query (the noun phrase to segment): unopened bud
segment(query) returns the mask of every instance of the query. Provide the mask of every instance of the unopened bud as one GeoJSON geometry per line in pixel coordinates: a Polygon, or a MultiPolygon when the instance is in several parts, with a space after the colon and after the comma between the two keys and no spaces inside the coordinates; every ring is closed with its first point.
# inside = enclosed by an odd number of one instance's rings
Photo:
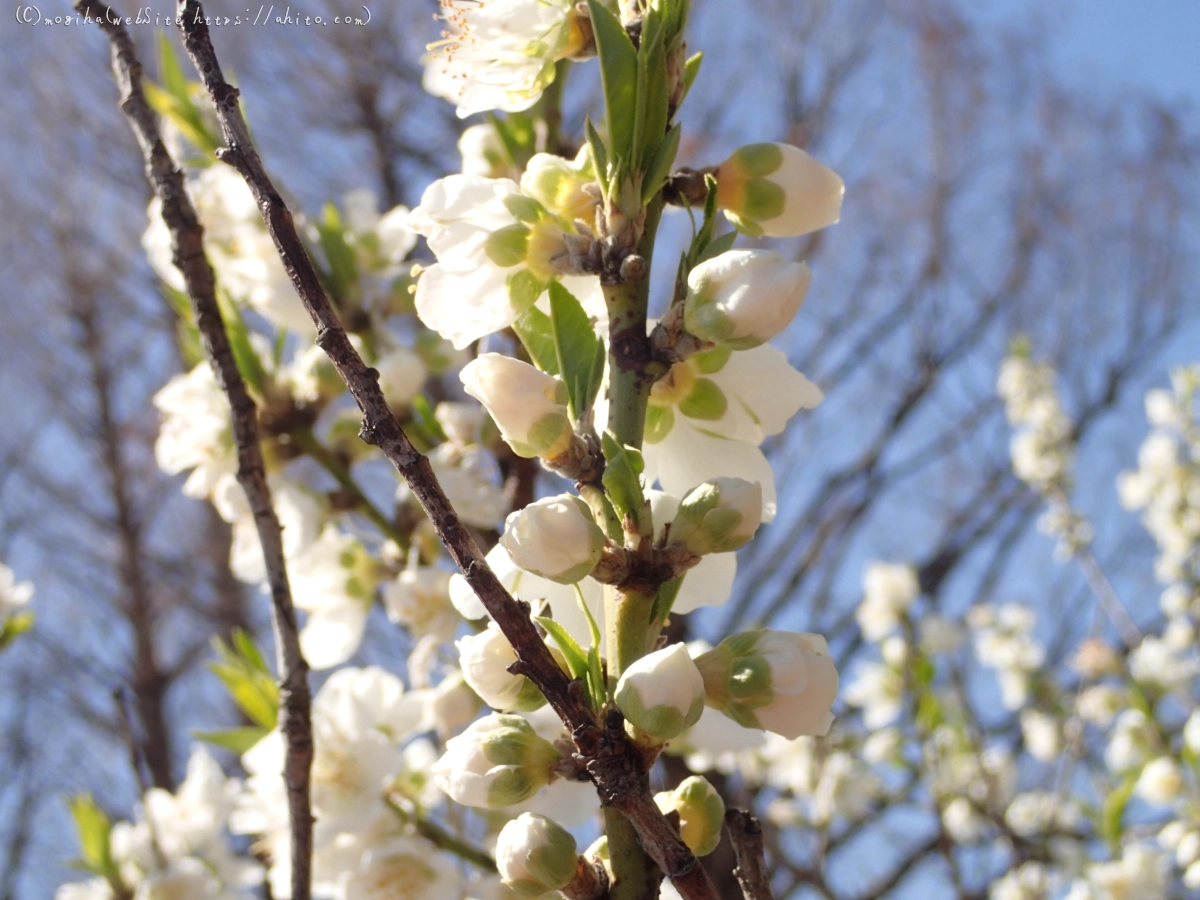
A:
{"type": "Polygon", "coordinates": [[[522,813],[519,817],[508,822],[499,833],[496,849],[496,861],[500,876],[506,886],[522,897],[533,897],[565,888],[575,876],[578,864],[577,846],[574,837],[555,822],[541,815],[522,813]]]}
{"type": "Polygon", "coordinates": [[[806,234],[835,223],[839,220],[844,187],[842,178],[799,148],[782,143],[757,143],[742,147],[717,168],[718,204],[741,231],[752,236],[786,237],[806,234]]]}
{"type": "Polygon", "coordinates": [[[523,802],[549,783],[552,766],[560,760],[559,750],[538,735],[524,718],[512,715],[490,715],[475,722],[463,733],[447,742],[445,752],[432,769],[436,784],[454,800],[463,805],[485,808],[500,808],[523,802]]]}
{"type": "Polygon", "coordinates": [[[500,354],[486,353],[476,358],[463,369],[460,376],[466,391],[485,406],[506,441],[517,455],[527,458],[558,455],[567,449],[574,433],[568,418],[566,387],[559,379],[541,372],[531,365],[500,354]]]}
{"type": "Polygon", "coordinates": [[[725,638],[715,649],[697,657],[696,664],[702,675],[709,704],[745,727],[770,731],[789,739],[826,734],[833,720],[830,708],[837,695],[838,675],[824,638],[817,635],[759,629],[725,638]]]}
{"type": "Polygon", "coordinates": [[[521,188],[523,193],[535,198],[548,209],[569,222],[579,219],[589,223],[594,221],[599,197],[590,187],[596,183],[596,176],[592,165],[589,146],[585,145],[573,162],[556,155],[541,153],[534,155],[529,161],[521,178],[521,188]]]}
{"type": "Polygon", "coordinates": [[[664,742],[673,739],[696,722],[702,714],[705,700],[703,679],[684,644],[680,643],[649,654],[631,664],[620,677],[615,694],[617,706],[628,721],[650,737],[664,742]]]}
{"type": "Polygon", "coordinates": [[[465,636],[456,642],[463,676],[467,683],[490,707],[502,711],[531,711],[544,705],[546,701],[541,692],[523,675],[513,675],[507,668],[518,660],[511,644],[494,622],[489,622],[487,628],[478,634],[465,636]]]}
{"type": "Polygon", "coordinates": [[[758,482],[750,482],[737,478],[716,478],[693,488],[683,499],[671,527],[670,539],[672,543],[685,545],[690,551],[698,555],[736,551],[745,545],[755,533],[762,519],[762,488],[758,482]]]}
{"type": "Polygon", "coordinates": [[[792,321],[804,300],[812,275],[806,265],[789,260],[775,251],[730,250],[696,266],[688,276],[689,291],[685,303],[685,328],[693,335],[716,344],[740,350],[759,346],[783,331],[792,321]]]}
{"type": "Polygon", "coordinates": [[[680,815],[680,831],[683,841],[696,856],[704,856],[714,851],[719,843],[724,819],[725,807],[722,798],[707,780],[700,776],[692,776],[683,781],[673,792],[663,792],[655,795],[655,801],[662,812],[667,813],[674,811],[680,815]]]}
{"type": "Polygon", "coordinates": [[[538,501],[508,516],[500,542],[521,569],[562,584],[576,583],[591,572],[600,558],[606,539],[604,532],[596,525],[586,504],[575,495],[563,494],[538,501]]]}

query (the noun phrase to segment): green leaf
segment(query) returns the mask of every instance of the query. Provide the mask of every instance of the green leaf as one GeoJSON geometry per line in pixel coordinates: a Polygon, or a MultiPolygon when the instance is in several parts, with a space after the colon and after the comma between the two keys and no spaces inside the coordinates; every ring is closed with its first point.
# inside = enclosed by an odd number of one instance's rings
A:
{"type": "Polygon", "coordinates": [[[534,616],[534,620],[539,623],[554,640],[562,652],[567,663],[568,669],[573,679],[581,679],[586,681],[588,670],[587,658],[585,652],[564,628],[561,624],[550,618],[534,616]]]}
{"type": "Polygon", "coordinates": [[[1121,784],[1108,794],[1103,803],[1100,815],[1099,829],[1101,836],[1107,841],[1115,845],[1119,843],[1121,835],[1121,822],[1124,811],[1133,792],[1137,779],[1137,773],[1127,775],[1121,784]]]}
{"type": "Polygon", "coordinates": [[[609,176],[608,157],[605,145],[589,116],[585,121],[585,133],[590,148],[595,170],[605,198],[608,194],[609,176]]]}
{"type": "Polygon", "coordinates": [[[631,447],[622,447],[610,433],[606,433],[602,438],[602,450],[607,462],[601,481],[606,493],[620,517],[631,517],[641,530],[645,501],[639,476],[644,470],[644,461],[639,451],[631,447]]]}
{"type": "Polygon", "coordinates": [[[665,51],[660,17],[649,13],[644,17],[643,36],[639,51],[638,118],[639,137],[635,139],[636,167],[640,168],[654,157],[667,135],[669,107],[669,90],[665,51]],[[652,27],[647,31],[647,24],[652,27]]]}
{"type": "Polygon", "coordinates": [[[260,398],[264,396],[267,377],[261,361],[250,340],[250,332],[238,307],[225,292],[218,290],[218,301],[233,355],[239,371],[246,383],[260,398]]]}
{"type": "Polygon", "coordinates": [[[676,598],[680,590],[687,572],[664,583],[658,588],[651,609],[649,621],[652,624],[656,622],[664,622],[669,615],[676,598]]]}
{"type": "Polygon", "coordinates": [[[0,651],[21,635],[29,631],[33,626],[35,619],[35,613],[30,610],[10,615],[0,626],[0,651]]]}
{"type": "Polygon", "coordinates": [[[209,664],[210,670],[223,682],[235,703],[251,720],[261,727],[270,730],[276,726],[279,706],[279,689],[251,637],[240,630],[233,633],[232,644],[226,644],[218,638],[214,639],[213,646],[219,660],[209,664]]]}
{"type": "Polygon", "coordinates": [[[335,206],[327,202],[317,223],[318,236],[328,267],[329,286],[334,300],[341,306],[355,294],[359,281],[359,277],[354,251],[345,240],[345,228],[335,206]]]}
{"type": "Polygon", "coordinates": [[[690,91],[699,73],[703,59],[703,53],[697,53],[686,60],[684,71],[684,100],[690,91]]]}
{"type": "Polygon", "coordinates": [[[189,102],[188,89],[188,81],[175,53],[174,48],[166,32],[160,32],[158,36],[159,64],[159,76],[164,90],[172,96],[184,102],[189,102]]]}
{"type": "Polygon", "coordinates": [[[587,0],[592,26],[596,41],[607,111],[608,132],[613,155],[630,159],[634,153],[633,140],[637,106],[638,54],[619,19],[598,0],[587,0]]]}
{"type": "Polygon", "coordinates": [[[595,395],[598,385],[593,388],[592,381],[598,349],[601,344],[594,327],[580,303],[565,287],[555,281],[549,287],[552,327],[559,375],[567,386],[572,417],[577,420],[588,410],[590,401],[595,395]]]}
{"type": "Polygon", "coordinates": [[[735,230],[722,235],[712,240],[696,259],[696,266],[704,262],[732,249],[738,236],[738,232],[735,230]]]}
{"type": "Polygon", "coordinates": [[[597,623],[585,599],[581,588],[576,584],[574,585],[577,601],[587,621],[592,643],[587,655],[588,673],[588,686],[593,705],[598,710],[603,707],[608,698],[607,686],[605,682],[600,655],[601,634],[597,623]]]}
{"type": "Polygon", "coordinates": [[[503,119],[493,113],[489,113],[488,118],[498,135],[510,162],[519,169],[523,169],[536,151],[537,136],[533,118],[525,113],[509,113],[503,119]]]}
{"type": "Polygon", "coordinates": [[[233,752],[240,756],[250,749],[269,733],[268,729],[257,726],[243,726],[219,731],[205,732],[193,732],[193,737],[197,739],[233,752]]]}
{"type": "Polygon", "coordinates": [[[110,835],[111,826],[108,816],[95,802],[91,795],[86,793],[74,796],[68,801],[71,814],[76,826],[81,854],[80,862],[82,867],[114,883],[118,883],[118,873],[111,854],[110,835]]]}
{"type": "Polygon", "coordinates": [[[543,372],[553,375],[559,375],[558,359],[553,327],[550,317],[534,307],[530,307],[516,319],[512,327],[535,365],[543,372]]]}
{"type": "Polygon", "coordinates": [[[679,148],[681,136],[681,126],[677,124],[671,128],[666,137],[659,145],[647,166],[643,186],[643,202],[648,203],[659,191],[671,173],[679,148]]]}

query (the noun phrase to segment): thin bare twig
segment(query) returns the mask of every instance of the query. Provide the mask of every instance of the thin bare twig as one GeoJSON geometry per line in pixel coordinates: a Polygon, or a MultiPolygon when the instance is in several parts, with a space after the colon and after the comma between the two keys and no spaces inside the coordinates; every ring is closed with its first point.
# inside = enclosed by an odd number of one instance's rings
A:
{"type": "Polygon", "coordinates": [[[173,261],[184,277],[197,326],[213,371],[230,404],[238,462],[237,478],[249,501],[263,551],[272,599],[280,689],[280,724],[287,746],[284,776],[289,800],[292,898],[303,900],[311,898],[312,817],[309,789],[313,752],[310,693],[307,680],[308,666],[300,650],[297,621],[285,565],[281,528],[274,510],[260,447],[257,409],[238,370],[217,304],[213,271],[203,251],[202,228],[184,186],[184,176],[174,163],[162,141],[157,119],[147,102],[141,86],[142,69],[133,44],[119,17],[98,0],[77,0],[76,9],[96,19],[112,44],[113,68],[122,93],[120,105],[134,131],[143,154],[147,177],[162,205],[162,215],[171,235],[173,261]]]}
{"type": "Polygon", "coordinates": [[[292,214],[274,186],[251,139],[239,106],[239,92],[225,81],[209,35],[202,4],[196,0],[179,0],[177,10],[185,47],[214,105],[226,145],[217,156],[240,173],[250,188],[295,289],[317,328],[316,343],[329,357],[363,414],[360,437],[380,450],[401,475],[426,512],[448,552],[493,619],[511,643],[518,658],[512,670],[529,677],[572,733],[578,752],[604,803],[625,815],[635,827],[646,851],[686,900],[717,900],[715,892],[701,865],[653,802],[642,760],[625,735],[620,716],[613,711],[603,724],[587,703],[578,683],[572,684],[554,660],[530,618],[528,605],[516,602],[488,566],[475,541],[451,505],[426,458],[413,445],[388,407],[378,383],[378,371],[368,367],[349,341],[295,227],[292,214]]]}
{"type": "Polygon", "coordinates": [[[736,809],[728,809],[725,815],[725,823],[737,860],[737,867],[734,871],[742,890],[745,900],[774,900],[770,882],[770,876],[765,860],[762,828],[757,818],[747,811],[736,809]]]}

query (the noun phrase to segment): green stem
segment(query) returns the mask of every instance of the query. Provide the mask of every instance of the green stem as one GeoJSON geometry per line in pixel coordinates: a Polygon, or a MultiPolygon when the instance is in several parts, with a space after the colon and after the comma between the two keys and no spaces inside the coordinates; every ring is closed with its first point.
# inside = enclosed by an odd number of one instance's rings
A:
{"type": "Polygon", "coordinates": [[[607,807],[603,810],[610,862],[614,872],[614,882],[607,896],[608,900],[656,900],[659,894],[659,886],[662,876],[641,848],[636,831],[630,822],[617,810],[607,807]]]}
{"type": "Polygon", "coordinates": [[[325,469],[337,482],[340,487],[353,498],[358,509],[387,536],[394,541],[403,549],[409,546],[409,536],[401,531],[362,491],[349,469],[339,458],[319,441],[311,429],[301,429],[291,435],[301,449],[325,469]]]}
{"type": "Polygon", "coordinates": [[[609,363],[610,381],[610,408],[609,427],[620,443],[640,449],[643,441],[646,411],[652,385],[665,371],[664,366],[651,361],[647,325],[650,283],[650,268],[663,202],[660,194],[647,206],[644,230],[636,251],[645,260],[645,274],[638,282],[607,285],[603,288],[610,321],[609,363]]]}
{"type": "Polygon", "coordinates": [[[605,585],[605,620],[607,629],[608,665],[609,680],[618,680],[627,668],[650,651],[658,630],[653,628],[650,619],[655,599],[655,594],[605,585]]]}
{"type": "Polygon", "coordinates": [[[384,798],[387,805],[401,820],[412,825],[418,833],[441,849],[453,854],[486,872],[495,874],[498,870],[494,859],[483,850],[470,844],[451,833],[435,822],[422,816],[420,812],[405,809],[402,805],[389,798],[384,798]]]}

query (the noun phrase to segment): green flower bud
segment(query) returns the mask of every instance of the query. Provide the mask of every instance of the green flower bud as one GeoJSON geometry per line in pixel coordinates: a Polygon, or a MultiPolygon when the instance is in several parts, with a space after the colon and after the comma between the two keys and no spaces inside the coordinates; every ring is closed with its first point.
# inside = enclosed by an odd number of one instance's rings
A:
{"type": "Polygon", "coordinates": [[[704,685],[700,674],[683,644],[675,644],[641,658],[627,668],[618,682],[615,697],[617,706],[628,721],[650,737],[662,742],[671,740],[698,721],[704,706],[704,685]]]}
{"type": "Polygon", "coordinates": [[[806,234],[839,221],[844,185],[839,176],[803,151],[791,145],[775,143],[758,143],[742,147],[717,168],[718,205],[741,231],[752,236],[786,237],[806,234]]]}
{"type": "Polygon", "coordinates": [[[524,718],[512,715],[490,715],[473,723],[465,732],[447,742],[445,755],[433,766],[434,782],[455,801],[465,805],[484,808],[500,808],[522,802],[550,782],[552,766],[560,760],[559,750],[538,735],[524,718]]]}
{"type": "Polygon", "coordinates": [[[575,495],[564,494],[538,501],[508,516],[501,542],[518,567],[561,584],[576,583],[590,573],[599,560],[606,541],[605,534],[596,524],[587,505],[575,495]]]}
{"type": "Polygon", "coordinates": [[[520,896],[533,897],[564,888],[574,879],[579,864],[575,838],[555,822],[541,815],[524,813],[507,823],[499,834],[496,849],[497,868],[504,884],[520,896]]]}
{"type": "Polygon", "coordinates": [[[481,402],[496,423],[504,439],[518,455],[527,458],[539,456],[554,457],[567,450],[574,433],[568,417],[566,387],[559,379],[541,372],[529,364],[495,353],[481,354],[463,369],[460,376],[466,392],[481,402]]]}
{"type": "Polygon", "coordinates": [[[679,813],[681,826],[681,837],[696,856],[703,856],[712,852],[718,845],[724,820],[725,806],[721,797],[708,781],[700,776],[691,776],[684,781],[672,792],[663,792],[655,795],[656,803],[664,813],[675,811],[679,813]]]}
{"type": "Polygon", "coordinates": [[[760,483],[734,478],[718,478],[706,482],[693,489],[684,497],[671,528],[670,539],[673,544],[682,544],[697,555],[735,551],[745,545],[757,530],[762,518],[762,491],[760,483]]]}
{"type": "Polygon", "coordinates": [[[745,727],[767,730],[792,740],[803,735],[825,735],[834,719],[829,709],[837,696],[838,675],[824,638],[817,635],[757,629],[726,638],[715,649],[697,657],[696,664],[704,681],[707,703],[745,727]]]}

